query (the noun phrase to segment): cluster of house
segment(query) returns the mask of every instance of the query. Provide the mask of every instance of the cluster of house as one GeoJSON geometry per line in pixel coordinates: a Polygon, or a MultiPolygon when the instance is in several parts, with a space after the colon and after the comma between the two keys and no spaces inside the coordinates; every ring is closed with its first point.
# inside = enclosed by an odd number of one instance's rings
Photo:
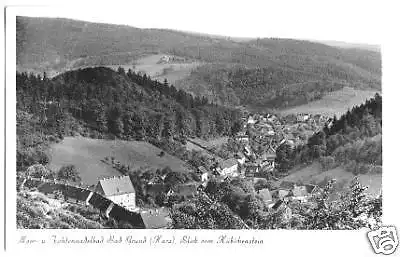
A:
{"type": "Polygon", "coordinates": [[[318,186],[310,184],[306,184],[300,185],[293,182],[284,181],[275,189],[270,191],[269,189],[265,188],[258,191],[257,194],[262,200],[269,209],[275,210],[284,206],[290,200],[295,200],[303,202],[306,202],[313,194],[319,190],[318,186]]]}
{"type": "Polygon", "coordinates": [[[248,173],[250,176],[260,171],[274,171],[275,165],[276,149],[282,144],[287,144],[292,147],[294,147],[299,143],[303,142],[305,138],[301,138],[298,132],[299,126],[310,126],[316,129],[322,128],[324,124],[328,125],[333,121],[324,115],[315,115],[302,113],[295,115],[290,115],[280,118],[273,114],[267,114],[263,115],[259,114],[250,114],[246,113],[242,118],[244,122],[243,130],[236,134],[236,140],[245,144],[245,149],[243,153],[246,158],[245,166],[247,166],[248,173]]]}
{"type": "Polygon", "coordinates": [[[295,114],[289,114],[285,116],[284,116],[280,119],[286,123],[292,124],[297,123],[319,124],[321,124],[330,123],[332,119],[322,114],[316,114],[302,113],[299,113],[295,114]]]}

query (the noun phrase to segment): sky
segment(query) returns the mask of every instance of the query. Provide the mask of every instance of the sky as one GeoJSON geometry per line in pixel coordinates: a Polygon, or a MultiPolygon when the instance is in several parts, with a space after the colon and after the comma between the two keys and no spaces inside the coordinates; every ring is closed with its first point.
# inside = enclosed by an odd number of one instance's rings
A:
{"type": "Polygon", "coordinates": [[[318,40],[330,40],[379,45],[382,41],[382,20],[379,15],[383,6],[374,1],[337,0],[333,1],[311,1],[307,0],[295,1],[282,0],[268,1],[245,0],[237,1],[204,0],[200,1],[179,1],[169,0],[163,1],[147,0],[126,2],[115,0],[110,5],[100,5],[95,1],[64,1],[46,1],[6,0],[6,5],[30,5],[30,7],[20,8],[22,15],[38,17],[58,17],[97,22],[128,25],[141,28],[165,28],[234,37],[273,37],[318,40]],[[32,8],[32,3],[41,6],[32,8]]]}

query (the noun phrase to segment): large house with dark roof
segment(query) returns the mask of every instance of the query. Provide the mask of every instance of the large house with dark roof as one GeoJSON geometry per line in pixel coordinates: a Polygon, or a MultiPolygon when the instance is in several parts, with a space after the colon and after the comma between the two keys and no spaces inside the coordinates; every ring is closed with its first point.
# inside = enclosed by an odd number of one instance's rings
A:
{"type": "Polygon", "coordinates": [[[135,190],[129,177],[130,176],[121,176],[117,177],[112,177],[101,179],[98,183],[94,191],[105,197],[115,203],[129,210],[132,210],[136,208],[136,203],[135,190]]]}

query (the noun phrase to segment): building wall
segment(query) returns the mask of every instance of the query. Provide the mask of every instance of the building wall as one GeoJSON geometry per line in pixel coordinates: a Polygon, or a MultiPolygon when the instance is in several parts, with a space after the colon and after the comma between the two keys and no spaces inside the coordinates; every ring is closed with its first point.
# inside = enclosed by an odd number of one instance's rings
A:
{"type": "Polygon", "coordinates": [[[135,193],[130,193],[128,194],[119,195],[113,196],[108,196],[107,198],[119,205],[131,208],[135,208],[136,207],[135,200],[135,193]]]}
{"type": "Polygon", "coordinates": [[[242,159],[237,159],[237,160],[242,166],[245,162],[245,158],[240,158],[242,159]]]}
{"type": "Polygon", "coordinates": [[[238,165],[236,164],[228,168],[226,168],[222,170],[222,174],[227,175],[229,175],[237,171],[238,167],[238,165]]]}
{"type": "Polygon", "coordinates": [[[203,182],[208,180],[208,173],[203,173],[201,177],[202,181],[203,182]]]}

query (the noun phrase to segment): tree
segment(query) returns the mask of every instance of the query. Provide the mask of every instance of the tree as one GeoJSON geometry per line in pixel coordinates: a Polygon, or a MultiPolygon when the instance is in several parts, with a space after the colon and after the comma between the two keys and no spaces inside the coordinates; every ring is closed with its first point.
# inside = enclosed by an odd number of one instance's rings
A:
{"type": "Polygon", "coordinates": [[[165,139],[171,140],[173,136],[175,133],[175,117],[170,115],[164,119],[164,124],[162,132],[162,137],[167,138],[165,139]]]}
{"type": "Polygon", "coordinates": [[[118,137],[122,137],[121,136],[124,132],[124,124],[122,120],[123,116],[123,111],[121,106],[120,105],[116,105],[111,108],[111,109],[108,116],[108,125],[109,131],[118,137]]]}
{"type": "Polygon", "coordinates": [[[40,164],[35,164],[31,166],[26,170],[26,175],[37,178],[51,178],[53,177],[53,173],[44,166],[40,164]]]}
{"type": "Polygon", "coordinates": [[[124,75],[125,75],[125,71],[123,67],[118,67],[117,72],[119,73],[117,74],[124,75]]]}
{"type": "Polygon", "coordinates": [[[75,182],[80,182],[81,180],[79,173],[76,168],[75,165],[67,165],[61,167],[57,174],[58,179],[75,182]]]}
{"type": "Polygon", "coordinates": [[[202,193],[201,195],[191,201],[187,201],[173,206],[171,212],[171,217],[173,221],[173,227],[176,229],[242,229],[246,227],[245,223],[239,217],[235,216],[229,208],[225,204],[218,202],[212,200],[202,193]]]}
{"type": "Polygon", "coordinates": [[[108,128],[107,125],[107,120],[106,116],[105,107],[98,99],[92,99],[89,103],[88,110],[87,112],[89,116],[88,119],[94,121],[97,127],[100,132],[106,132],[108,128]]]}
{"type": "Polygon", "coordinates": [[[367,189],[359,183],[357,178],[354,178],[348,190],[341,193],[338,200],[334,201],[329,200],[332,194],[336,180],[329,180],[322,190],[314,194],[310,201],[304,204],[292,202],[288,204],[297,218],[295,228],[300,229],[327,229],[331,230],[344,229],[358,229],[375,225],[381,223],[382,208],[381,196],[375,198],[368,196],[365,191],[367,189]]]}
{"type": "Polygon", "coordinates": [[[290,145],[288,144],[283,144],[279,146],[276,151],[276,160],[279,172],[286,172],[292,167],[293,163],[292,164],[293,156],[293,151],[290,145]]]}
{"type": "Polygon", "coordinates": [[[180,172],[173,171],[166,174],[164,181],[165,185],[166,185],[170,188],[172,188],[179,184],[181,184],[185,183],[187,179],[185,175],[184,174],[180,172]]]}

